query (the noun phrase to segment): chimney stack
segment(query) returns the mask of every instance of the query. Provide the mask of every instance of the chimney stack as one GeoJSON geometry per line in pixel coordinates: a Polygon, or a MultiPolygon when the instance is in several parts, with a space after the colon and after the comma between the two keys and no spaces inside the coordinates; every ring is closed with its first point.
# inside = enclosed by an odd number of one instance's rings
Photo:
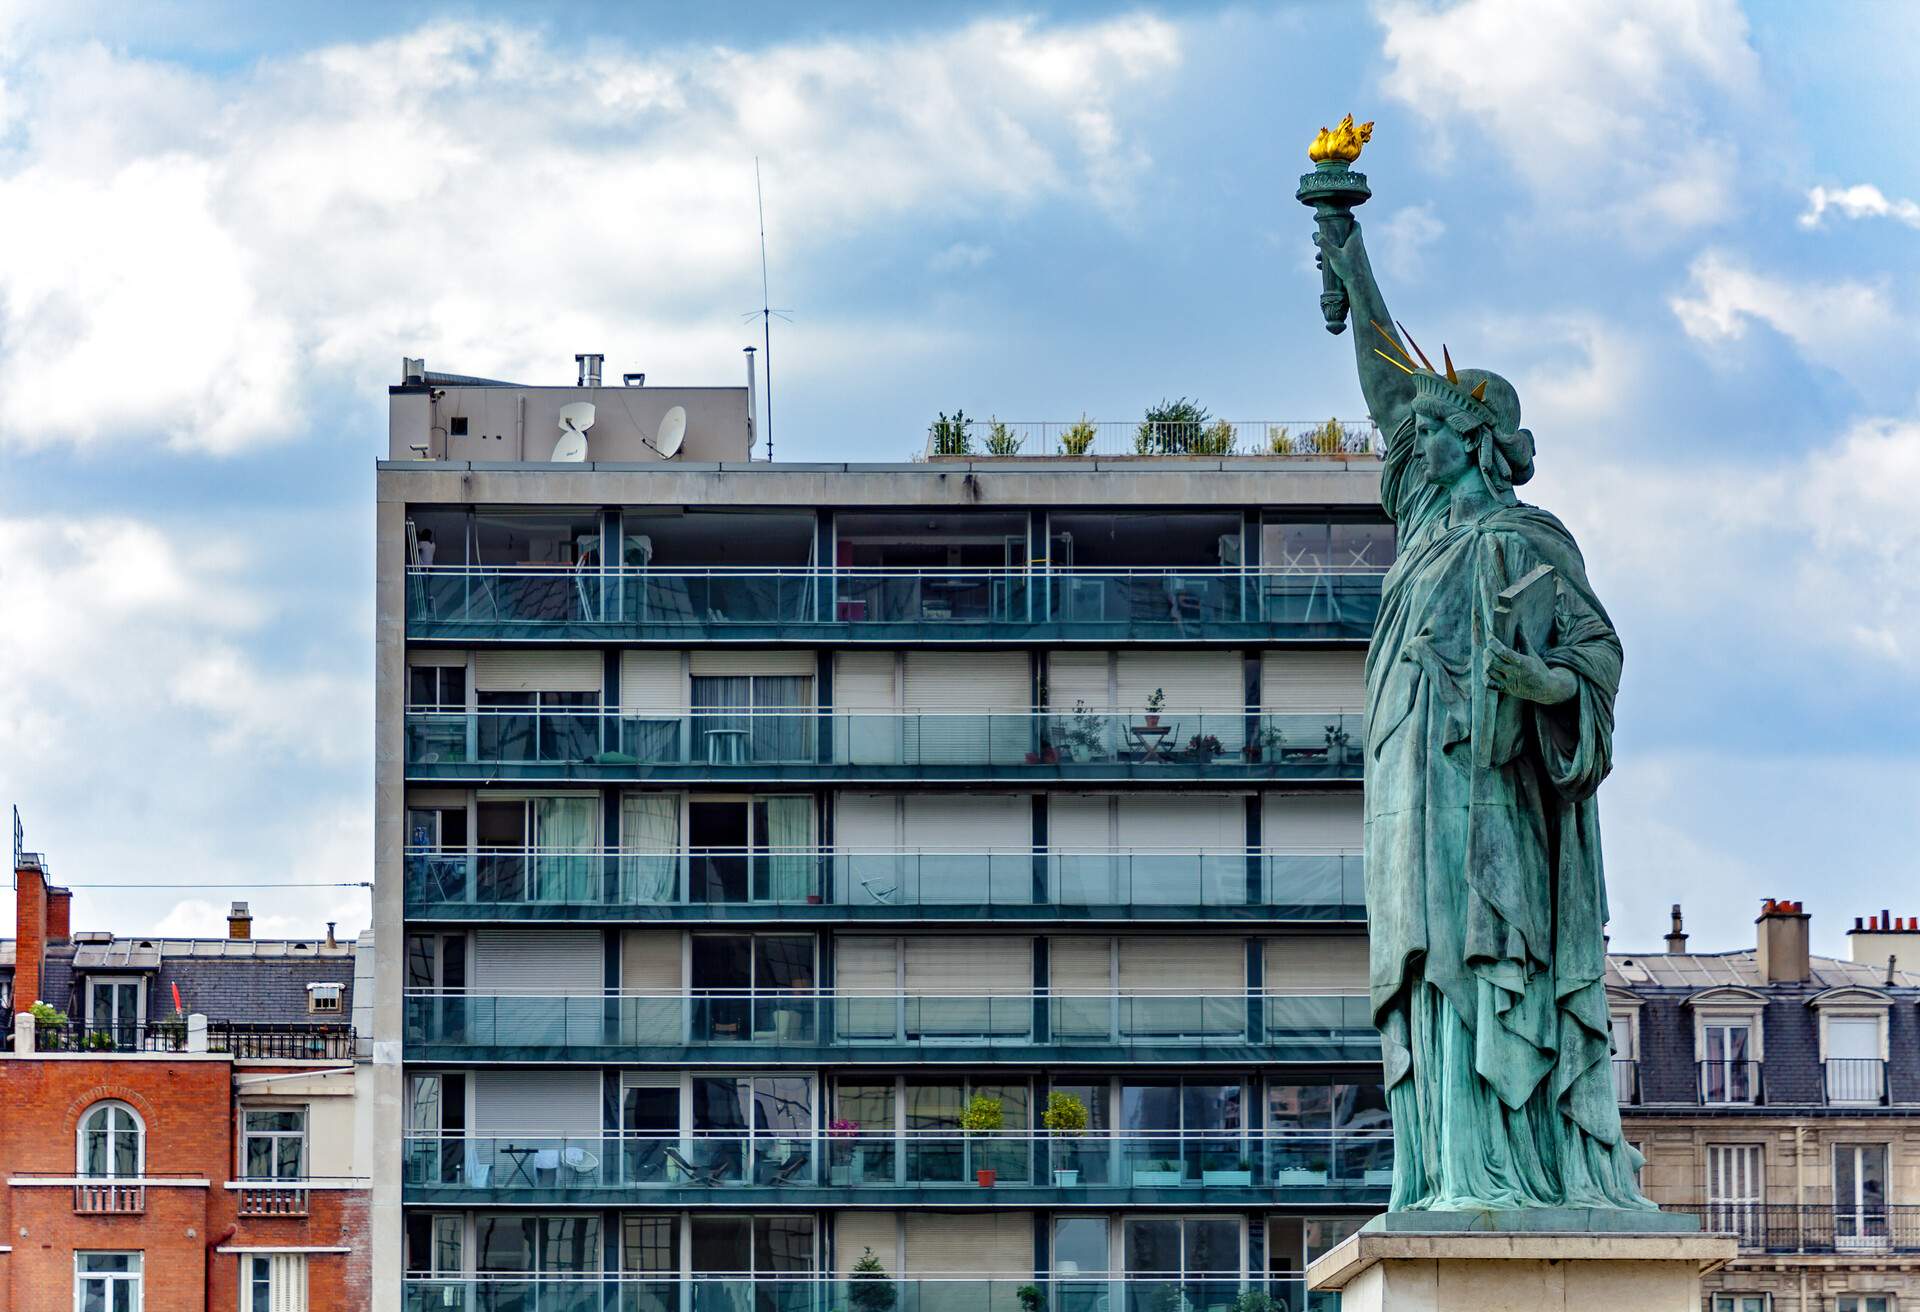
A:
{"type": "Polygon", "coordinates": [[[1685,954],[1688,936],[1683,929],[1682,904],[1672,904],[1670,929],[1665,939],[1666,950],[1667,954],[1685,954]]]}
{"type": "Polygon", "coordinates": [[[65,943],[71,939],[71,891],[67,888],[48,885],[45,890],[47,898],[46,933],[48,943],[65,943]]]}
{"type": "Polygon", "coordinates": [[[232,903],[228,918],[229,940],[247,940],[251,938],[252,917],[246,901],[236,901],[232,903]]]}
{"type": "Polygon", "coordinates": [[[599,353],[576,353],[576,361],[579,367],[578,386],[584,388],[597,388],[601,386],[604,355],[599,353]]]}
{"type": "Polygon", "coordinates": [[[1757,963],[1764,981],[1769,984],[1808,982],[1811,978],[1809,918],[1801,902],[1770,899],[1764,901],[1761,913],[1757,920],[1757,963]]]}
{"type": "Polygon", "coordinates": [[[17,1014],[27,1012],[35,1001],[40,1000],[45,947],[48,929],[48,898],[43,859],[35,853],[21,853],[16,864],[16,901],[15,960],[12,1011],[17,1014]]]}
{"type": "Polygon", "coordinates": [[[332,949],[338,947],[336,936],[336,922],[326,922],[325,948],[332,949]]]}

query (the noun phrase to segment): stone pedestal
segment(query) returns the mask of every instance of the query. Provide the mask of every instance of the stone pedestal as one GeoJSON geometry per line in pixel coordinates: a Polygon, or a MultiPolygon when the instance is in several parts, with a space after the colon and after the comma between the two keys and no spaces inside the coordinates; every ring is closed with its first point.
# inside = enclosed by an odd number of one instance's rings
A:
{"type": "MultiPolygon", "coordinates": [[[[1651,1312],[1700,1312],[1700,1277],[1735,1258],[1733,1237],[1687,1233],[1672,1223],[1697,1224],[1694,1218],[1648,1214],[1640,1233],[1615,1228],[1578,1230],[1530,1229],[1510,1225],[1472,1227],[1474,1214],[1455,1214],[1443,1231],[1430,1214],[1402,1214],[1378,1218],[1311,1264],[1306,1277],[1311,1290],[1340,1290],[1342,1312],[1651,1312]]],[[[1623,1217],[1614,1212],[1608,1219],[1618,1228],[1623,1217]]]]}

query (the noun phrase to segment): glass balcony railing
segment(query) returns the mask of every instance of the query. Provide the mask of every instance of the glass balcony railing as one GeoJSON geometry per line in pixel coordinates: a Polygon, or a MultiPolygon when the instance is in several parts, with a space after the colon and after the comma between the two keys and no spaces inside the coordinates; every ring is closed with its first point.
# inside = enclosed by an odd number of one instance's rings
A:
{"type": "Polygon", "coordinates": [[[839,1312],[1023,1312],[1032,1296],[1022,1299],[1021,1290],[1030,1287],[1039,1295],[1038,1312],[1338,1312],[1338,1294],[1307,1292],[1301,1275],[1249,1276],[1230,1273],[1164,1277],[1079,1273],[1016,1279],[834,1279],[803,1276],[781,1279],[615,1272],[412,1276],[405,1281],[402,1312],[839,1312]]]}
{"type": "Polygon", "coordinates": [[[411,776],[422,778],[459,777],[479,771],[491,777],[660,777],[678,774],[842,778],[892,778],[932,772],[990,777],[1253,777],[1360,778],[1362,714],[1349,710],[1262,714],[1241,708],[1168,710],[1155,715],[1081,707],[1069,711],[873,712],[806,708],[673,714],[578,710],[411,711],[406,714],[406,761],[411,776]]]}
{"type": "Polygon", "coordinates": [[[404,999],[407,1043],[426,1057],[438,1049],[502,1052],[605,1054],[657,1048],[702,1048],[716,1053],[745,1045],[861,1054],[880,1049],[976,1051],[984,1046],[1068,1049],[1268,1047],[1372,1059],[1379,1051],[1365,995],[1090,993],[861,994],[820,991],[710,990],[681,993],[610,992],[592,995],[514,995],[411,992],[404,999]]]}
{"type": "Polygon", "coordinates": [[[1377,613],[1384,568],[1308,564],[1274,568],[1194,567],[1046,570],[971,568],[927,569],[772,567],[573,567],[530,565],[415,567],[407,571],[409,632],[419,635],[607,636],[607,630],[674,635],[804,635],[910,626],[915,632],[1028,635],[1040,630],[1064,633],[1196,636],[1211,631],[1366,637],[1377,613]]]}
{"type": "Polygon", "coordinates": [[[1294,1188],[1384,1188],[1391,1184],[1392,1136],[1389,1129],[1340,1131],[1141,1131],[1068,1135],[1020,1132],[710,1131],[676,1134],[610,1132],[592,1136],[428,1136],[407,1140],[404,1179],[418,1198],[445,1189],[482,1192],[517,1201],[587,1192],[709,1188],[846,1189],[878,1191],[1030,1187],[1070,1190],[1180,1191],[1294,1188]]]}
{"type": "Polygon", "coordinates": [[[1363,904],[1362,855],[1351,851],[1114,849],[965,851],[735,848],[670,851],[533,849],[473,851],[411,850],[405,856],[409,908],[480,909],[596,908],[642,916],[647,909],[737,905],[833,907],[827,914],[880,915],[979,907],[981,913],[1022,908],[1161,907],[1277,907],[1345,913],[1363,904]]]}

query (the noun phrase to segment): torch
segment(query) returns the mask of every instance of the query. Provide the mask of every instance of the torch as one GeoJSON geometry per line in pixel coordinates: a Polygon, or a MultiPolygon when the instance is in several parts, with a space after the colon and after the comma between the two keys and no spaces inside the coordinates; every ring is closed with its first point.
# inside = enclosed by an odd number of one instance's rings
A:
{"type": "MultiPolygon", "coordinates": [[[[1315,170],[1301,177],[1295,198],[1313,209],[1321,232],[1336,244],[1344,242],[1353,228],[1353,208],[1371,198],[1366,176],[1351,168],[1371,134],[1372,122],[1356,125],[1349,113],[1333,131],[1322,127],[1308,151],[1315,170]]],[[[1322,260],[1323,287],[1320,302],[1327,331],[1337,335],[1345,330],[1349,307],[1347,292],[1333,269],[1322,260]]]]}

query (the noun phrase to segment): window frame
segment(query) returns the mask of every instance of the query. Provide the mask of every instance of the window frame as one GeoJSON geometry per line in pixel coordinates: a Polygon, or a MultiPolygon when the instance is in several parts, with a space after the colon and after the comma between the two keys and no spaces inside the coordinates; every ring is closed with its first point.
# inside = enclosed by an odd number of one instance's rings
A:
{"type": "Polygon", "coordinates": [[[113,1307],[112,1288],[114,1284],[131,1284],[133,1291],[130,1312],[140,1312],[144,1306],[144,1250],[111,1249],[107,1250],[75,1250],[73,1254],[73,1306],[76,1312],[84,1306],[83,1299],[85,1282],[89,1280],[103,1281],[106,1285],[106,1306],[113,1307]],[[85,1259],[97,1257],[122,1257],[130,1260],[131,1271],[126,1272],[93,1272],[81,1270],[85,1259]]]}
{"type": "MultiPolygon", "coordinates": [[[[240,1312],[269,1312],[284,1300],[275,1296],[283,1293],[274,1277],[274,1258],[299,1260],[286,1262],[284,1268],[296,1269],[303,1285],[307,1283],[309,1269],[305,1253],[277,1252],[241,1254],[238,1290],[240,1312]]],[[[304,1293],[300,1301],[301,1306],[308,1305],[304,1293]]]]}
{"type": "Polygon", "coordinates": [[[109,1098],[90,1103],[77,1120],[75,1134],[75,1175],[86,1180],[127,1180],[144,1178],[147,1169],[145,1151],[146,1124],[137,1110],[123,1100],[109,1098]],[[131,1175],[123,1175],[113,1169],[114,1154],[112,1136],[122,1132],[110,1128],[104,1132],[109,1136],[105,1159],[107,1170],[100,1173],[89,1172],[86,1167],[88,1125],[96,1116],[120,1111],[132,1120],[135,1168],[131,1175]]]}
{"type": "Polygon", "coordinates": [[[1759,1299],[1759,1312],[1772,1312],[1771,1293],[1767,1291],[1715,1291],[1711,1297],[1709,1312],[1744,1312],[1745,1301],[1759,1299]]]}
{"type": "MultiPolygon", "coordinates": [[[[148,1017],[148,997],[147,980],[144,975],[119,973],[88,973],[84,979],[83,996],[85,1016],[85,1029],[88,1034],[102,1031],[112,1034],[118,1034],[129,1028],[136,1037],[144,1027],[148,1017]],[[96,1015],[95,989],[104,986],[116,989],[130,985],[134,991],[135,1016],[129,1019],[116,1016],[111,1022],[101,1022],[96,1015]]],[[[117,1014],[117,1001],[114,1008],[117,1014]]]]}
{"type": "Polygon", "coordinates": [[[241,1111],[239,1175],[242,1180],[282,1182],[309,1179],[311,1110],[309,1105],[270,1105],[242,1106],[241,1111]],[[300,1125],[298,1132],[277,1130],[255,1131],[248,1126],[249,1119],[256,1114],[298,1113],[300,1125]],[[250,1142],[256,1138],[269,1140],[273,1146],[268,1158],[276,1174],[256,1176],[249,1172],[250,1142]],[[297,1164],[299,1173],[291,1176],[277,1175],[279,1160],[278,1143],[284,1139],[296,1139],[299,1147],[297,1164]]]}

